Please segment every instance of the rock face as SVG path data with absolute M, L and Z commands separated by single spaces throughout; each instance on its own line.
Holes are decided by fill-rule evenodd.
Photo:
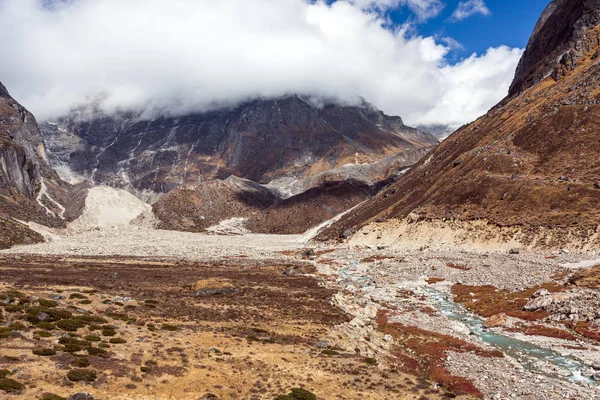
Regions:
M 380 194 L 354 211 L 322 233 L 321 239 L 339 238 L 346 229 L 357 229 L 368 224 L 404 218 L 415 210 L 427 221 L 484 221 L 501 228 L 519 227 L 523 236 L 514 238 L 527 246 L 559 248 L 567 235 L 548 236 L 542 240 L 536 236 L 538 229 L 566 232 L 575 246 L 600 247 L 595 231 L 600 223 L 600 192 L 594 185 L 600 175 L 600 145 L 597 128 L 600 122 L 600 66 L 597 58 L 600 53 L 599 0 L 560 0 L 550 4 L 538 24 L 520 64 L 509 96 L 483 117 L 454 133 L 394 184 L 395 193 L 388 195 Z
M 186 185 L 160 197 L 153 205 L 154 214 L 159 222 L 158 227 L 162 229 L 201 232 L 225 221 L 225 226 L 208 230 L 216 232 L 246 232 L 280 234 L 302 234 L 308 229 L 330 219 L 372 197 L 383 187 L 393 182 L 420 151 L 416 150 L 400 156 L 389 157 L 372 164 L 364 165 L 347 165 L 301 179 L 285 178 L 264 186 L 248 180 L 231 176 L 225 180 L 214 180 L 194 185 Z
M 232 175 L 262 183 L 281 178 L 299 178 L 312 175 L 350 163 L 370 163 L 394 154 L 428 148 L 437 144 L 437 139 L 431 135 L 404 125 L 401 118 L 387 116 L 366 103 L 357 107 L 333 105 L 317 107 L 295 96 L 276 99 L 249 101 L 233 108 L 188 115 L 176 118 L 161 117 L 148 121 L 136 113 L 118 113 L 112 116 L 104 115 L 92 106 L 80 109 L 52 124 L 44 124 L 42 129 L 55 165 L 61 167 L 68 166 L 73 173 L 92 179 L 96 183 L 120 187 L 139 192 L 166 193 L 180 186 L 215 179 L 225 179 Z
M 185 186 L 175 190 L 161 197 L 153 206 L 154 213 L 159 222 L 158 227 L 162 229 L 198 232 L 203 231 L 207 228 L 218 224 L 222 221 L 237 217 L 248 217 L 255 213 L 265 210 L 276 202 L 277 198 L 271 191 L 262 186 L 251 181 L 232 176 L 224 180 L 215 180 L 192 186 Z
M 509 91 L 509 97 L 518 94 L 550 76 L 557 80 L 576 68 L 585 53 L 596 50 L 596 44 L 589 40 L 589 32 L 596 27 L 600 19 L 600 0 L 554 0 L 547 6 L 539 20 L 530 39 L 526 50 L 517 68 L 516 75 Z
M 0 83 L 0 247 L 4 248 L 19 243 L 30 243 L 42 240 L 41 236 L 14 221 L 32 221 L 50 226 L 64 226 L 66 221 L 76 216 L 80 195 L 68 196 L 70 187 L 62 182 L 50 165 L 36 120 L 27 110 L 11 97 L 5 87 Z M 69 196 L 74 200 L 67 206 Z

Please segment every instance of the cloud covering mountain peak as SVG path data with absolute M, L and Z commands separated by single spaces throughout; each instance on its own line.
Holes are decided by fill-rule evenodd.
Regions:
M 13 94 L 43 120 L 66 113 L 73 105 L 99 99 L 104 109 L 133 108 L 171 114 L 179 114 L 233 104 L 254 97 L 276 97 L 292 93 L 336 99 L 345 103 L 358 103 L 362 97 L 388 113 L 402 115 L 408 123 L 463 123 L 477 118 L 506 94 L 522 51 L 506 47 L 491 48 L 483 55 L 474 55 L 454 65 L 448 64 L 446 58 L 452 47 L 444 42 L 415 34 L 410 25 L 390 26 L 384 15 L 354 2 L 340 1 L 329 4 L 319 1 L 289 0 L 72 0 L 54 3 L 52 8 L 38 0 L 5 0 L 0 3 L 0 35 L 4 38 L 0 75 Z

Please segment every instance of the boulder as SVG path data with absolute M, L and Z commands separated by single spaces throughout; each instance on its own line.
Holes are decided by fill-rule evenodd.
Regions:
M 79 392 L 81 393 L 77 393 L 69 397 L 67 400 L 94 400 L 94 397 L 89 394 L 90 393 L 84 392 Z
M 508 321 L 508 316 L 503 313 L 492 316 L 485 320 L 483 324 L 485 328 L 491 328 L 504 327 L 507 325 Z
M 192 285 L 192 296 L 198 297 L 202 297 L 214 295 L 225 294 L 232 294 L 239 293 L 239 290 L 231 281 L 218 279 L 206 279 L 204 280 L 200 280 Z
M 553 299 L 550 295 L 545 297 L 540 297 L 530 300 L 523 308 L 524 311 L 536 311 L 545 308 L 549 306 L 553 303 Z
M 509 250 L 509 254 L 513 255 L 517 255 L 520 254 L 520 249 L 516 248 L 513 248 Z
M 533 299 L 541 297 L 547 296 L 551 293 L 546 289 L 539 289 L 534 293 L 532 297 Z
M 416 223 L 422 220 L 423 218 L 423 216 L 417 212 L 416 211 L 412 211 L 406 218 L 406 222 L 410 224 Z

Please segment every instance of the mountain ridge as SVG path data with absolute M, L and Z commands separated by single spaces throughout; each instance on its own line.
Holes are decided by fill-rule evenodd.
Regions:
M 430 147 L 438 143 L 432 135 L 405 126 L 401 118 L 388 116 L 365 103 L 358 107 L 342 106 L 329 104 L 319 108 L 312 105 L 295 95 L 283 98 L 267 100 L 251 100 L 233 108 L 177 117 L 163 117 L 143 122 L 133 113 L 121 113 L 113 117 L 97 113 L 91 120 L 82 119 L 84 112 L 60 119 L 57 125 L 44 124 L 43 132 L 56 164 L 68 165 L 73 171 L 98 183 L 130 188 L 137 192 L 148 191 L 164 193 L 183 185 L 214 179 L 224 179 L 232 175 L 262 183 L 285 177 L 306 177 L 349 163 L 369 163 L 402 151 Z
M 533 248 L 555 248 L 568 247 L 576 250 L 600 248 L 598 233 L 600 222 L 600 142 L 596 134 L 600 118 L 600 67 L 597 59 L 600 49 L 600 28 L 596 17 L 600 9 L 600 1 L 557 1 L 541 20 L 524 55 L 512 87 L 520 90 L 508 97 L 484 116 L 454 133 L 411 169 L 387 190 L 358 207 L 320 235 L 320 240 L 337 239 L 362 231 L 352 237 L 374 243 L 384 241 L 408 244 L 420 234 L 419 244 L 437 246 L 442 239 L 450 246 L 467 241 L 492 242 L 501 247 L 518 245 Z M 580 40 L 569 43 L 569 48 L 552 49 L 547 47 L 547 38 L 542 34 L 550 30 L 576 32 Z M 566 13 L 578 7 L 588 11 L 574 21 Z M 570 55 L 566 58 L 573 61 L 568 68 L 561 61 L 554 58 L 555 54 Z M 559 71 L 534 82 L 539 71 Z M 595 25 L 586 25 L 579 22 L 595 21 Z

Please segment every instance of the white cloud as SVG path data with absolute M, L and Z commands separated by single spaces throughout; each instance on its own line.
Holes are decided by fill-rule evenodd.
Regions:
M 384 11 L 406 6 L 415 14 L 420 21 L 424 21 L 431 18 L 438 16 L 445 7 L 445 3 L 440 0 L 346 0 L 349 2 L 365 10 L 379 10 Z
M 445 59 L 451 48 L 428 37 L 409 35 L 407 26 L 393 30 L 375 13 L 346 2 L 326 3 L 300 0 L 69 0 L 65 6 L 50 12 L 36 0 L 0 0 L 0 36 L 4 39 L 0 56 L 0 78 L 13 95 L 42 120 L 64 114 L 74 105 L 102 95 L 104 108 L 110 111 L 118 107 L 157 110 L 173 113 L 183 113 L 208 109 L 218 104 L 231 104 L 253 97 L 271 97 L 294 93 L 357 102 L 360 95 L 389 114 L 401 115 L 408 123 L 464 123 L 476 118 L 505 96 L 521 51 L 503 47 L 492 49 L 482 56 L 473 56 L 455 66 L 447 66 Z
M 476 14 L 480 14 L 486 16 L 491 15 L 491 12 L 485 4 L 483 0 L 466 0 L 460 2 L 451 17 L 452 20 L 457 21 L 463 20 L 472 16 Z

